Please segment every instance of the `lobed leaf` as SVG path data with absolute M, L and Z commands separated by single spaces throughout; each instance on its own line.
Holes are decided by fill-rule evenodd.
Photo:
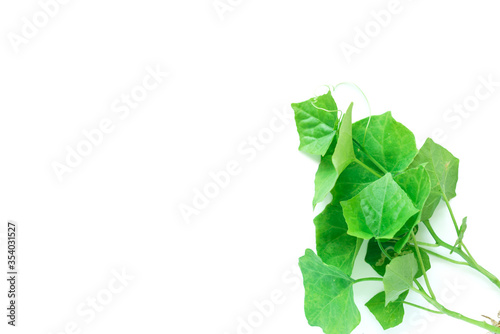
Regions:
M 349 334 L 359 325 L 361 318 L 360 313 L 354 301 L 353 294 L 353 287 L 354 280 L 349 277 L 338 268 L 325 264 L 313 251 L 308 249 L 303 257 L 300 258 L 299 263 L 303 276 L 305 291 L 305 311 L 308 321 L 311 326 L 320 326 L 326 334 Z
M 326 206 L 322 213 L 315 217 L 314 221 L 316 228 L 316 245 L 318 254 L 324 263 L 338 268 L 348 275 L 351 275 L 356 257 L 362 244 L 362 240 L 347 234 L 347 225 L 344 218 L 340 204 L 333 202 Z
M 435 143 L 432 139 L 428 138 L 409 167 L 417 167 L 422 164 L 429 174 L 431 185 L 431 192 L 423 208 L 421 219 L 424 221 L 430 219 L 434 212 L 442 197 L 449 200 L 456 196 L 456 186 L 458 179 L 458 174 L 459 160 L 443 147 Z
M 378 239 L 391 239 L 401 229 L 408 219 L 418 212 L 411 200 L 403 190 L 393 179 L 391 174 L 386 174 L 385 176 L 369 185 L 354 197 L 347 201 L 341 202 L 345 218 L 348 225 L 348 234 L 364 239 L 370 239 L 374 237 Z
M 363 119 L 354 124 L 352 130 L 352 136 L 364 149 L 366 153 L 360 152 L 358 158 L 368 165 L 375 167 L 366 154 L 368 154 L 389 172 L 395 174 L 403 171 L 410 165 L 418 151 L 416 145 L 414 134 L 407 128 L 393 118 L 391 112 L 386 112 L 384 114 Z
M 338 121 L 337 112 L 337 106 L 329 90 L 329 93 L 308 100 L 300 103 L 293 103 L 292 107 L 295 113 L 295 119 L 300 141 L 299 150 L 311 154 L 323 156 L 327 151 L 335 135 L 335 128 Z
M 386 298 L 386 305 L 391 302 L 397 300 L 400 294 L 408 290 L 413 287 L 413 281 L 418 271 L 417 261 L 411 253 L 403 256 L 394 258 L 386 268 L 386 272 L 383 278 L 384 289 Z
M 430 180 L 429 175 L 424 166 L 421 165 L 415 168 L 409 169 L 402 173 L 394 177 L 394 181 L 406 192 L 408 196 L 412 201 L 415 207 L 420 210 L 423 208 L 426 201 L 430 193 L 431 189 L 431 184 Z
M 404 316 L 404 305 L 403 303 L 407 296 L 409 291 L 402 293 L 395 301 L 391 302 L 386 305 L 385 298 L 385 293 L 386 292 L 382 291 L 371 299 L 365 304 L 378 321 L 384 330 L 395 327 L 402 323 Z
M 333 201 L 345 201 L 350 199 L 355 196 L 360 192 L 366 187 L 380 178 L 371 173 L 366 170 L 365 168 L 358 164 L 352 164 L 346 168 L 342 174 L 338 178 L 336 182 L 334 187 L 331 192 L 333 197 Z
M 395 176 L 394 180 L 407 194 L 417 209 L 422 210 L 429 196 L 431 189 L 430 177 L 424 166 L 422 164 L 416 168 L 409 169 L 399 175 Z M 410 232 L 421 220 L 421 211 L 419 213 L 411 217 L 397 234 L 403 236 L 399 243 L 395 246 L 395 250 L 398 254 L 408 241 L 411 235 Z

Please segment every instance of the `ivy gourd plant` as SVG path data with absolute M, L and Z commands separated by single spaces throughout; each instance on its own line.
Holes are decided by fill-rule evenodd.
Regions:
M 429 138 L 419 150 L 412 132 L 394 119 L 390 111 L 352 123 L 353 103 L 342 116 L 330 92 L 300 103 L 292 103 L 300 142 L 299 150 L 321 157 L 315 180 L 313 208 L 331 193 L 333 199 L 314 220 L 316 231 L 316 253 L 308 249 L 299 261 L 305 288 L 305 312 L 310 326 L 320 326 L 326 334 L 349 334 L 358 326 L 361 320 L 359 309 L 354 301 L 353 285 L 368 281 L 380 281 L 383 285 L 365 305 L 385 330 L 402 324 L 406 305 L 439 314 L 444 314 L 499 334 L 500 325 L 489 317 L 491 324 L 470 318 L 446 308 L 437 300 L 426 273 L 431 267 L 430 257 L 434 256 L 455 264 L 469 266 L 483 275 L 500 289 L 500 280 L 477 263 L 463 242 L 467 226 L 467 217 L 459 227 L 449 201 L 456 196 L 455 190 L 458 178 L 459 159 Z M 447 205 L 456 233 L 451 244 L 446 242 L 435 233 L 431 221 L 434 212 L 441 201 Z M 367 241 L 365 260 L 380 277 L 351 278 L 361 245 Z M 409 293 L 415 293 L 431 305 L 433 309 L 405 301 Z M 416 237 L 418 229 L 425 227 L 436 243 L 420 242 Z M 440 248 L 444 248 L 451 255 L 435 252 Z M 450 253 L 456 254 L 461 260 L 454 259 Z

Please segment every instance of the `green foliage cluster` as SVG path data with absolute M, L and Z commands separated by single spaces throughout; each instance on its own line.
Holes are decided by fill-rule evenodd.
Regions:
M 474 260 L 463 241 L 467 225 L 465 217 L 459 228 L 449 202 L 456 195 L 455 191 L 458 179 L 459 160 L 447 150 L 430 139 L 418 150 L 413 132 L 394 119 L 390 111 L 352 123 L 353 103 L 342 116 L 332 95 L 328 93 L 293 105 L 300 142 L 299 150 L 321 157 L 314 183 L 315 189 L 313 208 L 331 193 L 333 199 L 314 220 L 316 231 L 316 252 L 308 249 L 299 262 L 303 275 L 305 291 L 305 313 L 310 325 L 321 327 L 326 334 L 349 334 L 360 324 L 361 317 L 353 295 L 353 285 L 365 281 L 382 281 L 383 287 L 365 304 L 384 329 L 392 328 L 402 323 L 406 305 L 457 318 L 499 334 L 500 328 L 467 317 L 447 309 L 437 301 L 426 273 L 431 267 L 430 254 L 454 263 L 467 265 L 483 274 L 500 288 L 500 281 Z M 434 232 L 430 220 L 441 200 L 447 204 L 457 234 L 453 240 L 454 245 L 445 242 Z M 353 267 L 364 241 L 368 243 L 364 259 L 380 277 L 352 278 Z M 410 291 L 417 293 L 436 309 L 430 309 L 405 301 Z M 437 243 L 429 244 L 417 241 L 416 235 L 423 224 Z M 464 261 L 458 261 L 428 248 L 444 248 L 461 257 Z M 426 290 L 418 280 L 425 280 Z

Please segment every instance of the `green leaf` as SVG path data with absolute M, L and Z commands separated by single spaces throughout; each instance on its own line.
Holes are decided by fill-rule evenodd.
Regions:
M 326 154 L 322 157 L 315 179 L 315 195 L 313 199 L 313 209 L 320 202 L 322 201 L 335 185 L 339 176 L 344 170 L 354 159 L 351 131 L 352 103 L 343 118 L 342 123 L 340 127 L 338 139 L 334 138 L 330 147 Z
M 386 292 L 382 291 L 365 304 L 381 325 L 384 330 L 395 327 L 402 323 L 404 316 L 404 305 L 403 303 L 406 298 L 409 292 L 407 291 L 401 294 L 395 301 L 391 302 L 386 305 L 385 298 L 385 293 Z
M 355 123 L 352 128 L 352 133 L 353 137 L 363 148 L 370 156 L 389 172 L 396 174 L 397 173 L 405 170 L 413 160 L 418 151 L 416 145 L 414 134 L 407 128 L 393 118 L 391 112 L 386 112 L 384 114 L 363 119 Z M 359 153 L 358 159 L 371 166 L 375 167 L 368 157 L 365 153 Z
M 337 142 L 337 137 L 334 137 L 329 149 L 325 155 L 321 159 L 318 169 L 315 176 L 315 194 L 313 200 L 313 210 L 317 204 L 323 201 L 327 195 L 333 188 L 338 178 L 338 174 L 332 162 L 332 156 L 336 146 Z
M 395 182 L 405 191 L 417 209 L 422 210 L 431 190 L 431 185 L 429 176 L 424 166 L 421 165 L 416 168 L 406 170 L 406 171 L 394 177 Z M 421 220 L 421 214 L 420 213 L 411 217 L 397 234 L 398 235 L 404 235 L 401 240 L 396 246 L 395 252 L 400 252 L 402 248 L 408 241 L 410 237 L 410 232 Z
M 348 225 L 348 234 L 364 239 L 370 239 L 374 237 L 378 239 L 391 239 L 399 231 L 409 218 L 418 212 L 409 197 L 393 179 L 391 174 L 386 174 L 385 176 L 366 187 L 358 194 L 350 200 L 341 202 L 345 218 Z
M 305 291 L 305 311 L 308 321 L 311 326 L 320 326 L 326 334 L 350 334 L 359 324 L 361 319 L 359 311 L 355 304 L 353 296 L 353 287 L 354 280 L 349 277 L 338 268 L 324 264 L 320 258 L 311 250 L 308 249 L 303 257 L 300 258 L 299 263 L 303 276 Z
M 347 225 L 344 218 L 340 204 L 331 202 L 322 213 L 315 217 L 314 221 L 316 228 L 316 246 L 319 257 L 327 264 L 338 268 L 348 275 L 351 275 L 356 257 L 362 244 L 362 240 L 347 234 Z
M 462 221 L 462 224 L 459 230 L 459 232 L 457 240 L 454 245 L 452 251 L 449 253 L 452 254 L 457 246 L 460 248 L 460 245 L 464 237 L 465 233 L 467 229 L 467 217 L 464 217 Z
M 352 164 L 346 168 L 342 174 L 339 177 L 335 184 L 335 186 L 332 191 L 333 201 L 339 202 L 348 200 L 355 196 L 370 184 L 379 179 L 378 177 L 371 173 L 366 170 L 365 168 L 358 164 Z
M 316 155 L 324 155 L 327 151 L 331 144 L 335 134 L 335 128 L 338 121 L 337 114 L 337 106 L 329 90 L 327 94 L 310 99 L 304 102 L 291 104 L 295 114 L 295 118 L 300 141 L 299 150 L 308 153 Z
M 332 156 L 332 162 L 339 176 L 345 170 L 356 158 L 354 152 L 352 137 L 352 113 L 353 103 L 351 103 L 342 119 L 339 131 L 339 138 L 334 152 Z
M 420 210 L 423 208 L 426 201 L 430 193 L 431 189 L 431 184 L 429 176 L 424 166 L 418 166 L 418 167 L 406 170 L 406 171 L 394 177 L 394 181 L 406 192 L 408 196 L 412 201 L 415 207 Z
M 432 139 L 428 138 L 413 161 L 410 167 L 416 167 L 423 164 L 429 175 L 431 183 L 431 192 L 423 208 L 421 219 L 424 221 L 430 219 L 442 197 L 446 198 L 449 200 L 456 196 L 455 190 L 458 179 L 458 175 L 459 159 L 455 158 L 450 152 L 441 146 L 435 143 Z
M 368 243 L 367 250 L 365 258 L 365 262 L 369 264 L 380 276 L 384 276 L 386 272 L 386 268 L 390 261 L 381 250 L 375 239 L 370 239 Z M 393 239 L 391 240 L 385 240 L 381 241 L 382 246 L 385 250 L 393 259 L 402 256 L 409 254 L 413 254 L 416 260 L 419 261 L 414 247 L 409 245 L 404 246 L 401 251 L 397 252 L 396 247 L 397 241 Z M 431 267 L 430 260 L 428 254 L 424 252 L 420 252 L 421 254 L 425 269 L 427 272 Z M 415 278 L 420 278 L 423 274 L 419 267 Z
M 386 268 L 386 272 L 384 276 L 383 281 L 386 298 L 386 305 L 391 302 L 397 300 L 400 294 L 410 289 L 413 285 L 413 281 L 418 271 L 418 266 L 417 261 L 411 253 L 403 256 L 394 258 Z

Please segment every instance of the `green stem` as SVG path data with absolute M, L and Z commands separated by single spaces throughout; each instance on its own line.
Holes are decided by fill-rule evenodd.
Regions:
M 442 191 L 442 196 L 447 206 L 448 210 L 450 214 L 456 230 L 457 236 L 459 236 L 459 228 L 457 222 L 450 204 L 448 198 L 447 200 L 447 196 Z
M 355 158 L 354 162 L 358 163 L 361 166 L 365 168 L 365 169 L 373 174 L 378 177 L 380 178 L 384 175 L 381 175 L 381 174 L 359 160 L 360 159 Z
M 383 254 L 390 260 L 392 260 L 392 257 L 387 253 L 385 249 L 381 243 L 379 239 L 376 239 L 378 245 Z
M 465 253 L 460 249 L 456 248 L 440 239 L 430 225 L 429 221 L 424 221 L 424 224 L 435 241 L 439 245 L 451 251 L 454 248 L 454 252 L 464 259 L 470 267 L 476 270 L 482 274 L 490 280 L 494 284 L 500 289 L 500 280 L 494 275 L 478 264 L 472 257 Z
M 419 246 L 421 246 L 432 247 L 436 247 L 434 248 L 441 247 L 438 244 L 434 243 L 429 243 L 418 241 L 417 242 Z M 392 239 L 398 241 L 402 239 L 403 238 L 397 237 L 395 237 Z
M 443 312 L 429 309 L 425 307 L 416 304 L 410 303 L 412 302 L 403 301 L 403 305 L 404 304 L 417 308 L 433 313 L 440 314 L 444 314 Z
M 424 248 L 421 248 L 422 251 L 429 254 L 442 259 L 451 263 L 457 264 L 460 265 L 469 265 L 467 262 L 457 261 L 442 255 Z
M 487 322 L 475 320 L 467 317 L 459 313 L 452 311 L 448 309 L 442 305 L 436 300 L 423 293 L 417 289 L 411 287 L 412 290 L 420 295 L 438 310 L 445 314 L 449 316 L 466 322 L 479 327 L 487 330 L 493 333 L 500 334 L 500 328 L 486 323 Z
M 418 288 L 421 292 L 426 293 L 425 290 L 418 280 L 414 279 L 414 283 L 416 284 Z
M 434 243 L 434 244 L 423 242 L 418 241 L 418 243 L 417 241 L 418 245 L 429 247 L 440 247 L 439 245 Z
M 469 251 L 463 242 L 464 241 L 460 242 L 460 243 L 462 247 L 466 252 L 471 259 L 477 264 L 477 263 L 474 259 Z
M 422 258 L 418 244 L 414 233 L 412 229 L 411 232 L 410 230 L 412 240 L 413 240 L 419 264 L 420 267 L 424 277 L 425 281 L 427 287 L 431 297 L 434 299 L 436 299 L 435 295 L 431 287 Z
M 353 140 L 353 141 L 360 149 L 370 160 L 373 164 L 379 168 L 385 174 L 389 173 L 386 169 L 369 154 L 361 144 L 354 139 Z
M 368 278 L 363 278 L 355 280 L 353 284 L 360 283 L 360 282 L 373 281 L 383 281 L 383 278 L 381 277 L 366 277 Z
M 441 245 L 445 243 L 445 242 L 440 239 L 435 232 L 430 224 L 429 220 L 427 220 L 423 222 L 429 232 L 436 243 L 436 244 Z

